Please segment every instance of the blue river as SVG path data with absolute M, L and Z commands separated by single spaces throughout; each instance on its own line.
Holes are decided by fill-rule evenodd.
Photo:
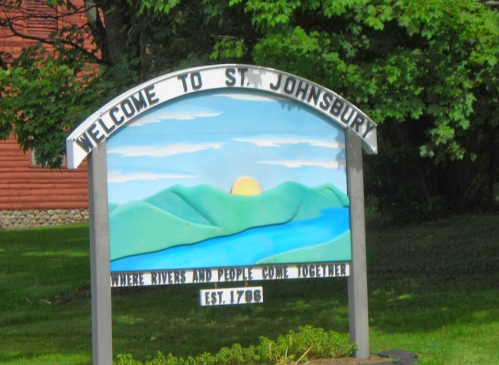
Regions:
M 349 208 L 333 208 L 321 211 L 322 216 L 308 220 L 294 221 L 283 224 L 252 228 L 234 235 L 215 238 L 189 245 L 177 246 L 160 251 L 118 259 L 111 262 L 111 271 L 137 271 L 202 268 L 207 267 L 246 266 L 253 265 L 262 259 L 292 250 L 322 244 L 330 241 L 341 235 L 349 229 Z

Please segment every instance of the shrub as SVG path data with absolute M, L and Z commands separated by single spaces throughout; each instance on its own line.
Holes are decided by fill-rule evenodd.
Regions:
M 118 365 L 261 365 L 284 364 L 293 364 L 319 358 L 350 357 L 356 348 L 354 343 L 350 342 L 348 334 L 340 334 L 333 331 L 328 332 L 311 326 L 300 327 L 299 332 L 290 331 L 286 336 L 280 336 L 274 341 L 262 336 L 258 345 L 244 348 L 239 344 L 234 344 L 230 348 L 224 347 L 216 354 L 204 353 L 195 357 L 180 358 L 169 354 L 165 357 L 160 351 L 153 360 L 143 363 L 133 359 L 131 354 L 118 354 Z

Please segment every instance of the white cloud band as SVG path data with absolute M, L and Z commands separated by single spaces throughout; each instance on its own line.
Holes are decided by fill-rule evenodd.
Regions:
M 251 143 L 259 147 L 280 147 L 280 145 L 291 144 L 295 145 L 303 143 L 312 146 L 316 147 L 333 148 L 345 148 L 345 143 L 333 141 L 308 138 L 295 137 L 290 138 L 255 137 L 257 138 L 234 138 L 234 141 L 247 143 Z
M 108 183 L 123 183 L 131 181 L 142 180 L 147 180 L 172 179 L 176 179 L 195 178 L 198 176 L 194 175 L 169 174 L 147 173 L 149 172 L 143 173 L 137 173 L 121 174 L 117 172 L 108 172 Z
M 213 96 L 220 97 L 225 97 L 236 100 L 253 101 L 266 102 L 270 102 L 278 100 L 282 100 L 289 101 L 290 99 L 280 96 L 270 94 L 268 95 L 264 95 L 260 94 L 260 95 L 255 94 L 243 93 L 218 93 L 220 94 L 216 94 Z
M 258 163 L 262 164 L 284 166 L 290 168 L 298 168 L 302 167 L 311 166 L 319 167 L 327 169 L 333 169 L 344 168 L 346 165 L 346 161 L 320 161 L 298 160 L 280 160 L 278 161 L 259 161 Z
M 221 115 L 221 112 L 203 111 L 178 111 L 180 112 L 163 113 L 158 115 L 154 114 L 137 120 L 129 125 L 131 127 L 137 127 L 153 123 L 158 123 L 164 120 L 193 120 L 197 118 L 202 118 L 215 117 Z
M 202 143 L 198 144 L 172 144 L 158 147 L 156 146 L 126 146 L 111 148 L 106 151 L 111 154 L 119 154 L 125 157 L 139 157 L 143 156 L 152 157 L 166 157 L 186 153 L 191 153 L 211 149 L 218 149 L 222 147 L 222 143 Z

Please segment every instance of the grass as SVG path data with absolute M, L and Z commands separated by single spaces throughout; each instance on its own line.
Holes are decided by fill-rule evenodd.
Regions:
M 371 353 L 397 348 L 417 352 L 423 364 L 499 364 L 499 240 L 499 216 L 491 214 L 450 218 L 424 224 L 368 230 L 369 309 Z M 113 289 L 113 354 L 130 353 L 137 359 L 151 359 L 158 350 L 178 356 L 215 352 L 223 346 L 239 343 L 244 346 L 257 344 L 261 335 L 274 339 L 305 324 L 341 332 L 348 332 L 347 291 L 345 279 L 316 279 L 264 283 L 265 302 L 261 305 L 209 308 L 201 308 L 198 304 L 199 289 L 211 287 L 206 285 Z M 14 231 L 0 231 L 0 364 L 78 365 L 91 364 L 91 328 L 89 287 L 88 226 Z

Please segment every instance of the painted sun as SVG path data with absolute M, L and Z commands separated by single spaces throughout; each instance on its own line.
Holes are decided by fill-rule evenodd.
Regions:
M 234 183 L 231 189 L 231 194 L 236 195 L 248 196 L 261 194 L 262 192 L 261 188 L 259 184 L 253 177 L 244 176 L 237 179 Z

